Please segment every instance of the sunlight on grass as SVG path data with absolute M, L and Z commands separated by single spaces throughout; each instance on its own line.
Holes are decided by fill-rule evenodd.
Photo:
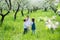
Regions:
M 45 27 L 45 22 L 43 21 L 39 21 L 38 23 L 38 18 L 41 17 L 44 19 L 47 15 L 48 18 L 50 18 L 55 15 L 54 12 L 53 12 L 49 10 L 46 12 L 41 11 L 43 10 L 39 10 L 35 12 L 31 12 L 33 13 L 29 14 L 31 19 L 32 18 L 35 18 L 36 26 L 36 34 L 34 35 L 32 35 L 32 31 L 30 30 L 27 34 L 23 35 L 23 20 L 25 17 L 26 16 L 22 17 L 20 12 L 18 12 L 16 21 L 14 21 L 14 13 L 12 12 L 8 15 L 5 17 L 4 22 L 0 27 L 0 39 L 3 40 L 59 40 L 60 38 L 59 39 L 60 36 L 59 35 L 60 31 L 59 33 L 60 28 L 58 31 L 58 29 L 54 31 L 56 32 L 52 33 L 50 33 L 52 32 L 45 28 L 46 26 Z M 56 15 L 57 16 L 56 21 L 59 21 L 60 23 L 60 17 Z M 27 13 L 26 12 L 28 11 L 24 12 L 26 15 Z M 0 16 L 0 18 L 1 18 L 1 17 Z M 60 26 L 59 25 L 59 27 L 60 27 Z

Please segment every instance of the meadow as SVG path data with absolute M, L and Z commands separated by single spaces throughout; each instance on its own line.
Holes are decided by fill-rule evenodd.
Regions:
M 47 12 L 40 10 L 35 11 L 37 12 L 33 12 L 29 14 L 31 19 L 32 18 L 34 17 L 35 18 L 36 28 L 36 34 L 32 35 L 31 36 L 32 32 L 30 29 L 29 32 L 27 34 L 23 35 L 23 30 L 24 32 L 23 25 L 23 20 L 27 15 L 27 11 L 24 12 L 24 15 L 26 16 L 21 16 L 20 10 L 17 15 L 17 18 L 14 22 L 14 12 L 10 11 L 12 12 L 6 16 L 2 25 L 0 25 L 0 40 L 60 40 L 60 24 L 56 30 L 55 29 L 53 34 L 51 31 L 51 30 L 46 29 L 45 21 L 38 21 L 40 16 L 41 17 L 43 18 L 41 19 L 45 19 L 45 17 L 52 18 L 52 16 L 56 16 L 55 22 L 56 21 L 60 22 L 60 16 L 56 15 L 52 10 L 48 10 Z M 4 11 L 4 13 L 5 13 L 5 12 Z M 1 17 L 0 16 L 0 18 L 1 18 Z

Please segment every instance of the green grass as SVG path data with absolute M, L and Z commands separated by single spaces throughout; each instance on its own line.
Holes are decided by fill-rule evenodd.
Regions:
M 35 12 L 34 12 L 30 14 L 29 14 L 31 19 L 32 18 L 34 17 L 35 18 L 36 28 L 36 34 L 35 35 L 31 35 L 32 33 L 31 29 L 27 34 L 23 35 L 23 20 L 26 16 L 27 10 L 25 13 L 24 11 L 25 15 L 24 17 L 22 17 L 20 12 L 18 12 L 16 21 L 14 21 L 14 13 L 12 12 L 6 16 L 2 25 L 0 25 L 0 40 L 60 40 L 60 26 L 59 24 L 59 28 L 54 31 L 54 32 L 53 34 L 50 30 L 46 30 L 45 26 L 46 28 L 45 23 L 46 22 L 42 21 L 38 22 L 38 17 L 43 17 L 44 19 L 47 15 L 48 18 L 52 18 L 53 15 L 55 15 L 53 11 L 49 10 L 47 12 L 41 11 L 43 10 L 39 10 Z M 56 16 L 56 21 L 59 21 L 60 23 L 60 16 L 56 15 L 57 17 Z M 0 18 L 1 18 L 1 17 L 0 16 Z

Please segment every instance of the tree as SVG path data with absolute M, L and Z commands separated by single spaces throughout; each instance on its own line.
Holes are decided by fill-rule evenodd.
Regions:
M 18 7 L 16 11 L 14 16 L 14 20 L 16 20 L 16 16 L 19 10 L 20 5 L 17 1 Z
M 57 8 L 58 2 L 56 4 L 56 0 L 52 0 L 48 1 L 50 2 L 50 7 L 54 12 L 55 14 L 57 12 Z
M 10 13 L 10 10 L 11 10 L 11 0 L 9 0 L 9 5 L 7 0 L 5 0 L 5 2 L 4 2 L 4 0 L 2 0 L 1 2 L 4 2 L 4 3 L 2 3 L 2 6 L 0 6 L 0 11 L 1 11 L 0 16 L 2 16 L 2 18 L 1 18 L 1 25 L 3 23 L 3 20 L 4 20 L 5 16 L 7 16 Z M 3 5 L 4 3 L 6 4 L 7 3 L 8 6 L 8 11 L 5 14 L 2 13 L 3 10 L 4 8 L 1 7 L 5 5 Z M 7 2 L 5 3 L 5 2 Z

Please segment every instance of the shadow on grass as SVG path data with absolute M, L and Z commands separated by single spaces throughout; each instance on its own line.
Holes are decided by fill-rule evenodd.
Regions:
M 12 30 L 12 32 L 15 28 L 7 25 L 4 27 L 4 31 L 7 31 Z
M 60 34 L 60 28 L 58 28 L 57 27 L 56 32 L 59 32 Z

